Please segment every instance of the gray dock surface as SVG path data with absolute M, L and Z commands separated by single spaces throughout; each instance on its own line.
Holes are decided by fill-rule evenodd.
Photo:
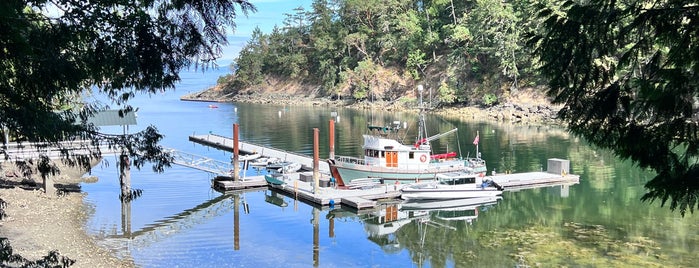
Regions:
M 375 208 L 377 202 L 374 200 L 385 199 L 395 199 L 400 197 L 400 188 L 393 185 L 378 185 L 372 188 L 351 190 L 347 189 L 338 189 L 331 187 L 319 187 L 316 193 L 313 192 L 313 184 L 300 179 L 300 173 L 292 173 L 278 178 L 286 183 L 282 185 L 269 185 L 269 187 L 278 190 L 291 197 L 317 205 L 325 206 L 333 204 L 336 205 L 345 205 L 357 209 Z
M 309 156 L 283 150 L 243 141 L 239 141 L 239 150 L 241 154 L 249 154 L 258 153 L 265 157 L 272 157 L 291 162 L 301 163 L 304 169 L 309 170 L 313 170 L 313 158 Z M 190 141 L 222 150 L 233 152 L 233 140 L 234 139 L 214 134 L 208 134 L 204 135 L 194 135 L 189 137 Z M 329 173 L 329 168 L 328 163 L 321 159 L 319 161 L 319 171 L 322 172 Z
M 504 191 L 508 191 L 524 189 L 545 187 L 550 186 L 571 184 L 575 184 L 579 183 L 579 176 L 571 174 L 561 174 L 545 172 L 526 172 L 524 173 L 502 174 L 501 175 L 487 176 L 486 179 L 491 179 L 496 186 Z

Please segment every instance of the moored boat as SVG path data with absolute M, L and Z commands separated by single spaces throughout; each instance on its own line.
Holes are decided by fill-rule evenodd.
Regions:
M 282 180 L 274 176 L 268 175 L 263 176 L 268 184 L 277 185 L 281 185 L 286 183 Z
M 280 173 L 292 173 L 298 171 L 302 168 L 302 164 L 294 162 L 286 161 L 278 161 L 280 162 L 272 163 L 268 164 L 266 167 L 267 170 L 272 170 L 276 171 Z
M 491 185 L 487 182 L 483 182 L 482 178 L 479 174 L 475 174 L 460 172 L 453 173 L 444 173 L 436 175 L 437 179 L 433 181 L 412 184 L 404 186 L 401 190 L 401 199 L 408 199 L 433 200 L 462 199 L 484 197 L 495 197 L 501 195 L 502 191 Z
M 402 136 L 400 122 L 395 122 L 388 126 L 369 126 L 369 134 L 363 135 L 363 145 L 364 153 L 363 157 L 337 156 L 328 160 L 332 175 L 337 179 L 339 185 L 351 184 L 352 180 L 363 178 L 380 178 L 386 183 L 412 183 L 427 180 L 434 180 L 438 173 L 463 172 L 473 174 L 484 174 L 487 170 L 485 161 L 481 158 L 477 150 L 475 158 L 459 158 L 456 152 L 450 152 L 434 154 L 429 142 L 458 131 L 455 128 L 449 131 L 428 137 L 425 125 L 424 112 L 425 108 L 420 101 L 420 112 L 418 122 L 418 136 L 415 144 L 404 144 L 400 142 Z M 473 144 L 477 146 L 479 138 L 477 134 Z

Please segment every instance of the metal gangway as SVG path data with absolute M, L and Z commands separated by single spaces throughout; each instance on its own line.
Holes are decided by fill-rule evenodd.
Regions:
M 184 152 L 173 149 L 166 149 L 174 158 L 173 163 L 179 165 L 188 167 L 204 171 L 214 174 L 221 175 L 230 175 L 234 168 L 233 163 L 221 161 L 206 157 Z

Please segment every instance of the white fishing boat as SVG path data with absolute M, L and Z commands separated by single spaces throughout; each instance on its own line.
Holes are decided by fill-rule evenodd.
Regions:
M 349 185 L 354 179 L 367 178 L 381 178 L 386 183 L 393 183 L 397 182 L 406 183 L 435 179 L 436 174 L 451 172 L 462 172 L 472 174 L 483 174 L 487 171 L 485 161 L 481 159 L 478 150 L 479 135 L 473 142 L 476 147 L 476 158 L 459 158 L 456 152 L 433 153 L 430 142 L 450 134 L 457 132 L 458 128 L 432 136 L 428 136 L 426 131 L 424 114 L 425 108 L 420 100 L 420 111 L 418 119 L 418 134 L 415 143 L 405 144 L 399 142 L 404 134 L 401 130 L 401 123 L 397 121 L 388 126 L 368 126 L 370 134 L 363 135 L 363 150 L 365 154 L 361 157 L 339 156 L 328 160 L 332 175 L 337 179 L 339 185 Z
M 489 183 L 482 180 L 483 177 L 477 174 L 458 172 L 448 173 L 437 174 L 435 181 L 416 183 L 404 186 L 401 190 L 401 198 L 408 200 L 412 199 L 427 200 L 437 200 L 460 199 L 476 198 L 481 197 L 496 197 L 502 194 L 502 191 L 493 186 Z

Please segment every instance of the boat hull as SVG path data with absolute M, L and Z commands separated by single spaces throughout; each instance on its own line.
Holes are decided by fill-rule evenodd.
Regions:
M 336 170 L 340 178 L 345 184 L 349 184 L 353 179 L 368 178 L 378 178 L 382 179 L 384 183 L 393 183 L 397 182 L 404 183 L 413 183 L 428 180 L 434 180 L 437 174 L 446 173 L 467 171 L 474 174 L 485 173 L 486 169 L 485 164 L 478 166 L 468 166 L 469 161 L 460 160 L 458 161 L 446 161 L 435 163 L 431 163 L 423 168 L 400 168 L 365 165 L 336 161 L 329 161 L 331 168 Z
M 275 177 L 269 175 L 265 175 L 264 177 L 268 184 L 275 185 L 280 185 L 285 184 L 285 182 Z

